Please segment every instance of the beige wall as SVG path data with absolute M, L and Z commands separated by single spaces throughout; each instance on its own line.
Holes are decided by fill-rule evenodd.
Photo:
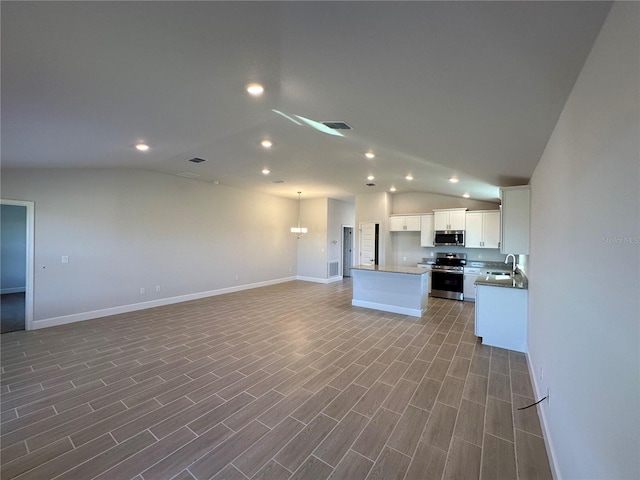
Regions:
M 497 210 L 499 207 L 499 203 L 488 202 L 430 193 L 418 192 L 412 192 L 408 193 L 397 193 L 392 195 L 392 214 L 399 214 L 422 213 L 431 213 L 432 209 L 451 208 L 461 208 L 465 207 L 469 210 Z
M 294 278 L 297 272 L 297 241 L 289 231 L 297 216 L 297 203 L 291 200 L 173 176 L 132 169 L 99 169 L 2 170 L 2 198 L 35 201 L 35 297 L 34 324 L 52 319 L 62 323 L 91 317 L 91 313 L 133 305 L 147 305 L 167 299 Z M 69 256 L 69 264 L 61 264 L 62 255 Z
M 558 479 L 640 479 L 640 246 L 640 142 L 640 3 L 621 3 L 614 5 L 574 87 L 532 178 L 531 237 L 529 276 L 529 355 L 538 398 L 545 396 L 550 388 L 550 403 L 543 402 L 538 408 L 543 417 Z

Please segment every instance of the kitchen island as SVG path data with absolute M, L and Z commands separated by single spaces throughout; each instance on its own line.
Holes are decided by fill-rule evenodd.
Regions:
M 352 268 L 353 286 L 353 292 L 352 305 L 367 308 L 419 317 L 425 312 L 428 304 L 429 272 L 425 269 L 414 267 L 386 266 L 359 265 Z

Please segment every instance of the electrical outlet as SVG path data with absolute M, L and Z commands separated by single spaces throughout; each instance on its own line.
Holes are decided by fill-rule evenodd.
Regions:
M 548 387 L 547 390 L 547 399 L 546 397 L 547 408 L 550 408 L 550 387 Z
M 402 257 L 403 261 L 406 261 L 408 259 L 406 258 L 408 257 L 404 256 Z
M 141 295 L 146 293 L 146 289 L 143 287 L 141 288 L 140 289 L 140 293 Z
M 237 273 L 235 276 L 235 280 L 239 280 L 239 276 Z
M 544 375 L 543 368 L 541 365 L 539 373 L 539 381 L 542 382 L 544 378 Z
M 61 262 L 62 264 L 66 264 L 69 263 L 69 257 L 65 255 L 61 257 Z
M 161 287 L 160 285 L 156 285 L 155 290 L 157 291 L 155 292 L 159 292 L 161 291 Z

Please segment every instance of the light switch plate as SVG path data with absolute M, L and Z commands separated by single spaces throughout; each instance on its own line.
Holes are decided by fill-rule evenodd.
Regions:
M 61 262 L 62 264 L 66 264 L 69 263 L 69 257 L 65 255 L 61 257 Z

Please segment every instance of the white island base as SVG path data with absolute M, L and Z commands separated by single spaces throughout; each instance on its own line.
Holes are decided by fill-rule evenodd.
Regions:
M 353 286 L 353 292 L 352 305 L 395 313 L 419 317 L 426 311 L 428 304 L 428 289 L 429 272 L 424 269 L 412 267 L 392 267 L 360 265 L 352 268 Z

